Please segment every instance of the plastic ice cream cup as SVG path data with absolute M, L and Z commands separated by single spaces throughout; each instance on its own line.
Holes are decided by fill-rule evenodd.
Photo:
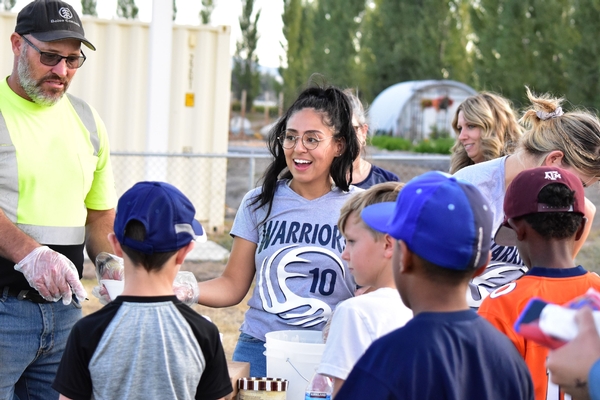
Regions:
M 113 280 L 105 279 L 100 281 L 100 283 L 104 285 L 107 290 L 111 300 L 113 300 L 123 292 L 124 288 L 124 281 L 122 280 Z

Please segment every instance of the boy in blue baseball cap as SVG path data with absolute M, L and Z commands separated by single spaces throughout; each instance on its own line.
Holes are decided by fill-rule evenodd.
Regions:
M 486 201 L 475 186 L 440 172 L 428 172 L 409 181 L 400 193 L 395 203 L 378 203 L 365 208 L 361 215 L 364 222 L 375 230 L 388 234 L 396 240 L 393 257 L 392 266 L 397 288 L 403 301 L 414 312 L 414 318 L 404 326 L 375 341 L 355 366 L 337 397 L 344 399 L 363 399 L 367 398 L 388 399 L 533 399 L 533 386 L 526 366 L 510 342 L 491 325 L 469 308 L 465 295 L 470 280 L 485 269 L 490 257 L 489 252 L 492 224 L 492 214 Z
M 177 299 L 173 291 L 173 282 L 186 256 L 193 248 L 195 239 L 206 237 L 203 228 L 195 219 L 195 207 L 175 186 L 161 182 L 140 182 L 133 186 L 119 199 L 114 225 L 114 233 L 108 234 L 114 253 L 124 259 L 125 284 L 122 294 L 102 309 L 78 321 L 71 332 L 53 387 L 66 398 L 125 398 L 130 399 L 175 398 L 220 399 L 232 392 L 226 361 L 217 327 Z

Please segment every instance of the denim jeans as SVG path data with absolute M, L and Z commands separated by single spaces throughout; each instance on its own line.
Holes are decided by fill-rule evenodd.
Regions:
M 233 361 L 242 361 L 250 363 L 250 377 L 266 377 L 266 357 L 264 354 L 265 350 L 265 342 L 261 340 L 241 332 L 232 357 Z
M 38 304 L 7 295 L 6 291 L 0 294 L 0 400 L 58 399 L 59 394 L 51 388 L 67 339 L 72 327 L 82 316 L 81 309 L 72 303 L 66 306 L 60 300 L 54 303 Z

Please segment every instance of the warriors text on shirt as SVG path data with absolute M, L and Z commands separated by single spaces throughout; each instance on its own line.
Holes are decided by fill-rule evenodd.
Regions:
M 263 225 L 262 237 L 257 252 L 260 253 L 270 246 L 277 244 L 279 245 L 291 243 L 312 244 L 317 244 L 325 248 L 329 247 L 341 253 L 345 246 L 345 241 L 341 233 L 336 225 L 332 226 L 328 224 L 319 225 L 319 224 L 292 222 L 284 221 L 271 221 Z

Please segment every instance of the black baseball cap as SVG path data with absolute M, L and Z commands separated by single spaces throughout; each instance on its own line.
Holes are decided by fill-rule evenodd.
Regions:
M 70 38 L 79 40 L 92 50 L 96 50 L 95 46 L 90 43 L 85 37 L 84 30 L 80 19 L 78 15 L 71 5 L 65 2 L 57 0 L 35 0 L 23 8 L 18 14 L 15 32 L 21 35 L 29 34 L 38 40 L 45 42 L 50 42 Z

